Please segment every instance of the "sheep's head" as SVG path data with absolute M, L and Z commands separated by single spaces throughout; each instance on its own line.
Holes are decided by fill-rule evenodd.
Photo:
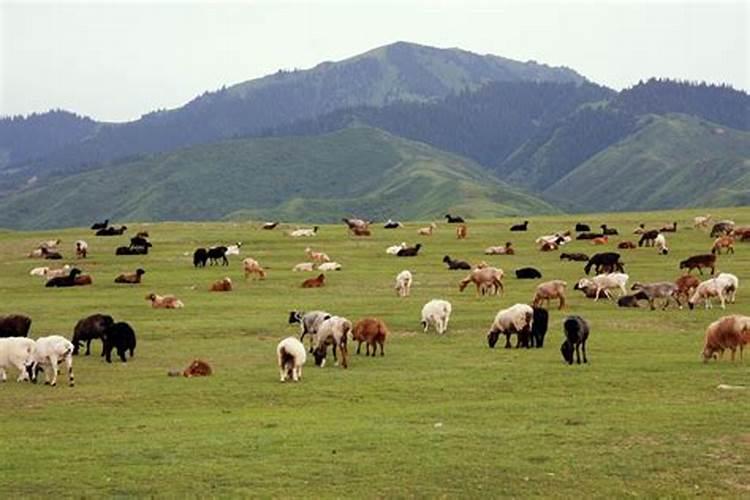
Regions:
M 570 342 L 566 340 L 561 345 L 560 351 L 564 359 L 569 365 L 573 365 L 573 357 L 574 347 Z
M 574 290 L 584 290 L 589 287 L 593 285 L 593 283 L 590 279 L 584 278 L 583 278 L 578 281 L 574 287 Z
M 140 268 L 136 270 L 136 273 L 139 277 L 147 272 L 141 268 Z
M 144 299 L 152 302 L 156 300 L 156 294 L 154 293 L 149 293 Z
M 327 348 L 324 344 L 314 350 L 313 354 L 316 366 L 323 368 L 325 364 L 327 352 Z
M 631 287 L 631 290 L 639 290 L 641 289 L 643 285 L 638 282 L 634 282 Z
M 487 336 L 488 344 L 490 348 L 494 348 L 497 343 L 499 336 L 501 332 L 498 330 L 493 328 L 493 329 L 488 332 Z

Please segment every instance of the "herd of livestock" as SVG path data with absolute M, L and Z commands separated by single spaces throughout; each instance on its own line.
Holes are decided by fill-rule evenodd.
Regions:
M 713 241 L 710 253 L 696 255 L 679 262 L 685 273 L 674 282 L 634 283 L 627 289 L 628 279 L 620 253 L 608 251 L 592 254 L 559 252 L 560 260 L 585 262 L 585 276 L 573 288 L 594 301 L 615 299 L 614 292 L 618 292 L 617 305 L 621 307 L 638 307 L 644 302 L 653 310 L 659 302 L 664 310 L 672 303 L 681 308 L 685 304 L 692 308 L 700 303 L 712 308 L 712 299 L 719 299 L 722 308 L 735 301 L 740 282 L 735 275 L 724 272 L 716 274 L 717 254 L 734 252 L 734 242 L 750 240 L 750 227 L 738 227 L 732 220 L 714 222 L 709 233 Z M 13 367 L 19 371 L 18 380 L 36 382 L 39 373 L 44 372 L 47 384 L 55 385 L 60 364 L 65 363 L 70 386 L 74 384 L 72 361 L 84 342 L 89 355 L 92 340 L 101 339 L 102 355 L 109 363 L 114 349 L 123 363 L 135 354 L 136 334 L 131 325 L 104 314 L 96 314 L 82 319 L 76 324 L 71 340 L 55 334 L 32 341 L 28 336 L 32 320 L 22 314 L 0 316 L 0 377 L 6 381 L 6 368 Z M 291 311 L 288 322 L 300 325 L 300 336 L 284 338 L 276 348 L 280 380 L 299 380 L 309 351 L 317 366 L 324 366 L 329 348 L 336 362 L 346 369 L 349 339 L 358 342 L 357 355 L 365 343 L 367 355 L 385 354 L 384 346 L 390 330 L 380 318 L 367 317 L 353 323 L 346 318 L 323 311 Z M 548 309 L 552 301 L 557 301 L 559 310 L 566 306 L 567 282 L 556 279 L 538 284 L 530 304 L 516 304 L 498 312 L 487 335 L 488 346 L 494 347 L 502 334 L 506 337 L 505 348 L 511 348 L 511 336 L 516 335 L 516 347 L 543 347 L 549 319 Z M 750 341 L 750 317 L 736 314 L 722 317 L 707 327 L 703 353 L 704 360 L 715 358 L 730 349 L 732 358 Z M 477 295 L 503 294 L 505 272 L 484 262 L 473 265 L 445 254 L 443 261 L 448 269 L 469 271 L 459 283 L 459 291 L 474 283 Z M 557 251 L 573 240 L 589 240 L 592 246 L 608 245 L 611 236 L 619 236 L 619 231 L 604 224 L 594 233 L 588 224 L 578 223 L 573 231 L 564 231 L 538 237 L 535 242 L 541 252 Z M 568 364 L 587 362 L 586 345 L 590 332 L 589 323 L 577 314 L 563 320 L 564 341 L 559 351 Z M 653 247 L 660 256 L 670 252 L 667 235 L 678 231 L 676 223 L 648 230 L 643 223 L 633 231 L 636 241 L 620 239 L 616 248 L 625 250 L 640 247 Z M 76 267 L 68 265 L 58 268 L 45 266 L 33 268 L 29 274 L 46 278 L 45 286 L 52 288 L 92 285 L 93 279 Z M 341 270 L 341 264 L 331 261 L 327 254 L 307 247 L 304 252 L 309 259 L 292 267 L 295 272 L 320 272 L 317 276 L 301 281 L 302 288 L 318 288 L 326 285 L 325 272 Z M 421 321 L 425 333 L 431 326 L 441 335 L 447 331 L 452 309 L 450 302 L 436 298 L 423 306 Z M 230 256 L 240 254 L 241 242 L 231 245 L 196 249 L 193 253 L 193 266 L 228 265 Z M 141 232 L 115 251 L 116 255 L 148 255 L 151 246 L 148 233 Z M 61 260 L 60 240 L 43 241 L 29 256 L 49 260 Z M 185 306 L 176 296 L 151 293 L 145 297 L 154 308 L 178 309 Z M 405 268 L 396 277 L 394 288 L 398 297 L 408 297 L 413 283 L 412 272 Z M 359 219 L 343 219 L 351 235 L 358 237 L 370 236 L 372 222 Z M 255 259 L 248 257 L 241 262 L 246 279 L 255 276 L 265 280 L 267 270 Z M 400 258 L 418 257 L 422 245 L 409 246 L 402 243 L 386 248 L 387 253 Z M 213 371 L 205 361 L 196 360 L 183 372 L 169 373 L 187 376 L 209 376 Z M 113 282 L 124 285 L 138 285 L 146 272 L 139 267 L 134 272 L 117 275 Z M 96 236 L 122 236 L 128 227 L 113 228 L 105 221 L 92 226 Z M 447 222 L 454 225 L 457 239 L 467 239 L 468 226 L 462 217 L 446 215 Z M 485 248 L 485 255 L 511 255 L 515 253 L 512 242 Z M 514 270 L 517 279 L 541 279 L 543 274 L 532 266 Z M 216 292 L 233 291 L 232 279 L 227 277 L 210 285 L 209 290 Z M 316 237 L 319 227 L 289 231 L 292 238 Z M 89 244 L 79 239 L 75 244 L 76 258 L 87 259 Z M 710 228 L 710 215 L 694 218 L 694 228 Z M 431 236 L 438 225 L 434 223 L 416 230 L 419 236 Z M 529 220 L 511 227 L 512 232 L 529 232 Z M 404 224 L 388 219 L 383 229 L 402 229 Z M 709 271 L 711 276 L 701 281 L 691 270 Z M 262 230 L 274 230 L 279 222 L 267 222 Z M 309 350 L 301 343 L 307 335 L 310 339 Z

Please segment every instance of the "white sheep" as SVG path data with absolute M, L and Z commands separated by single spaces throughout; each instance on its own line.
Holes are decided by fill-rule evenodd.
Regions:
M 409 296 L 411 286 L 413 282 L 413 278 L 412 273 L 408 270 L 403 270 L 397 275 L 396 280 L 395 288 L 396 292 L 399 297 L 404 297 Z
M 595 289 L 595 297 L 594 301 L 598 300 L 600 291 L 603 291 L 605 295 L 608 299 L 612 300 L 612 295 L 609 290 L 620 288 L 622 295 L 627 295 L 627 291 L 626 287 L 629 276 L 623 273 L 609 273 L 607 274 L 601 274 L 596 276 L 591 279 L 583 278 L 578 282 L 574 288 L 577 290 L 584 290 L 587 288 L 591 287 Z
M 657 250 L 658 254 L 663 255 L 667 255 L 669 252 L 665 236 L 660 232 L 654 240 L 654 244 Z
M 390 255 L 397 255 L 400 249 L 408 247 L 406 246 L 408 245 L 404 242 L 399 243 L 401 244 L 391 246 L 386 249 L 386 253 Z
M 289 324 L 300 323 L 300 341 L 303 341 L 305 335 L 310 334 L 310 352 L 313 352 L 313 347 L 316 341 L 316 335 L 319 328 L 323 321 L 324 321 L 332 316 L 329 312 L 319 311 L 311 311 L 306 313 L 298 311 L 290 311 Z
M 227 249 L 225 253 L 225 256 L 240 255 L 240 247 L 242 246 L 242 242 L 237 242 L 236 244 L 227 246 Z
M 75 386 L 72 362 L 72 355 L 74 347 L 72 343 L 63 337 L 58 335 L 51 335 L 53 336 L 42 337 L 36 340 L 32 354 L 33 365 L 31 371 L 31 380 L 36 383 L 37 373 L 40 368 L 45 371 L 45 383 L 54 386 L 56 385 L 58 370 L 58 364 L 65 361 L 68 373 L 69 386 Z
M 3 383 L 7 380 L 6 369 L 10 367 L 14 367 L 19 371 L 18 382 L 30 379 L 27 367 L 31 367 L 33 360 L 32 355 L 35 343 L 34 340 L 22 337 L 10 337 L 8 338 L 0 338 L 0 379 Z
M 303 344 L 296 337 L 288 337 L 279 342 L 276 350 L 281 382 L 284 382 L 290 378 L 295 382 L 301 380 L 302 376 L 302 368 L 306 361 L 306 351 Z
M 310 247 L 305 248 L 305 252 L 310 259 L 312 261 L 317 263 L 330 262 L 330 258 L 326 253 L 322 252 L 318 252 L 312 251 Z
M 292 271 L 297 272 L 312 272 L 314 269 L 314 263 L 310 262 L 303 262 L 305 263 L 300 263 L 294 266 L 292 270 Z
M 728 273 L 721 273 L 714 278 L 701 282 L 695 290 L 688 302 L 689 308 L 692 309 L 698 301 L 703 300 L 705 309 L 712 308 L 711 297 L 719 297 L 722 309 L 725 309 L 726 300 L 729 299 L 729 303 L 734 303 L 736 298 L 736 292 L 739 286 L 739 280 L 735 275 Z
M 420 235 L 426 236 L 430 236 L 434 233 L 433 232 L 437 227 L 436 223 L 432 222 L 429 226 L 423 227 L 418 229 L 417 232 Z
M 86 241 L 82 240 L 77 240 L 74 245 L 76 256 L 78 258 L 86 258 L 88 253 L 88 245 Z
M 430 325 L 434 326 L 438 334 L 444 334 L 447 330 L 452 308 L 451 304 L 444 300 L 434 299 L 423 306 L 421 314 L 421 324 L 426 334 Z
M 293 237 L 311 237 L 316 235 L 318 228 L 318 226 L 313 227 L 315 228 L 310 229 L 304 228 L 306 229 L 297 229 L 288 234 Z
M 332 346 L 333 355 L 336 364 L 338 364 L 337 353 L 337 349 L 341 357 L 341 364 L 343 368 L 348 368 L 347 357 L 348 351 L 347 344 L 348 336 L 352 329 L 352 324 L 346 317 L 332 316 L 323 321 L 320 325 L 315 336 L 315 343 L 313 351 L 313 355 L 317 366 L 324 367 L 326 358 L 328 345 Z
M 510 337 L 513 333 L 518 336 L 517 346 L 521 345 L 521 334 L 530 334 L 533 318 L 533 309 L 529 305 L 518 303 L 506 309 L 499 311 L 496 315 L 487 336 L 489 346 L 493 348 L 496 344 L 500 334 L 504 334 L 506 338 L 505 348 L 511 348 Z
M 46 267 L 37 267 L 32 269 L 29 273 L 29 275 L 34 276 L 38 276 L 43 277 L 47 275 L 47 274 L 50 270 L 50 268 L 45 266 Z
M 338 271 L 342 269 L 342 265 L 336 262 L 324 262 L 318 266 L 318 270 L 321 271 Z
M 707 227 L 709 222 L 712 220 L 712 216 L 710 214 L 703 216 L 698 216 L 694 217 L 693 222 L 694 220 L 694 228 L 705 228 Z
M 43 276 L 48 280 L 55 278 L 60 277 L 68 276 L 70 274 L 71 266 L 67 264 L 61 268 L 53 269 L 49 269 Z

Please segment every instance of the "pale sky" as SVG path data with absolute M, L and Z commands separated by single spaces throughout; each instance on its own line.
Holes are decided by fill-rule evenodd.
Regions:
M 264 0 L 193 2 L 162 0 L 52 2 L 0 0 L 0 115 L 41 112 L 58 107 L 106 121 L 127 121 L 155 109 L 178 107 L 202 92 L 266 75 L 279 69 L 308 68 L 324 60 L 336 61 L 400 40 L 441 47 L 458 47 L 478 53 L 571 67 L 591 80 L 619 90 L 653 76 L 731 84 L 740 89 L 750 90 L 750 0 L 688 2 L 675 0 L 541 1 L 421 0 Z

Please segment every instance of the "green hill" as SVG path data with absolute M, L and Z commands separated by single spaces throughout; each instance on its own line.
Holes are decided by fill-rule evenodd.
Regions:
M 392 216 L 407 219 L 440 217 L 447 211 L 455 211 L 471 217 L 555 212 L 552 206 L 504 183 L 474 163 L 423 144 L 402 139 L 377 129 L 361 127 L 347 129 L 324 136 L 243 139 L 179 150 L 72 176 L 47 185 L 5 198 L 0 203 L 0 227 L 31 228 L 81 225 L 106 217 L 115 220 L 212 220 L 224 218 L 277 218 L 302 221 L 333 221 L 350 214 L 379 218 Z
M 750 200 L 750 133 L 736 130 L 693 117 L 673 115 L 646 117 L 637 131 L 595 155 L 543 191 L 550 199 L 564 200 L 568 206 L 584 207 L 588 210 L 604 210 L 613 211 L 639 209 L 657 209 L 667 207 L 686 207 L 748 204 Z

